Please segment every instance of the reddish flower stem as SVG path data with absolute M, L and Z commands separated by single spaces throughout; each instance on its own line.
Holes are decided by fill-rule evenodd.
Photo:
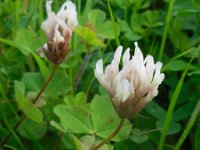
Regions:
M 102 141 L 97 145 L 91 148 L 90 150 L 97 150 L 102 146 L 108 142 L 117 135 L 117 134 L 121 129 L 125 121 L 125 118 L 124 118 L 122 119 L 121 119 L 118 125 L 114 131 L 105 139 Z

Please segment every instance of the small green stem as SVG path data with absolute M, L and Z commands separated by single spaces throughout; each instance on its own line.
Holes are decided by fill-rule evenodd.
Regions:
M 97 145 L 90 149 L 93 150 L 97 150 L 102 146 L 108 142 L 117 135 L 117 134 L 121 129 L 125 121 L 125 118 L 121 119 L 118 125 L 114 131 L 105 139 Z
M 163 54 L 164 49 L 165 47 L 167 36 L 168 30 L 169 32 L 169 27 L 170 23 L 173 10 L 174 4 L 174 0 L 170 0 L 168 11 L 166 19 L 166 23 L 164 28 L 164 32 L 162 38 L 160 50 L 159 55 L 159 60 L 162 60 Z
M 32 103 L 35 104 L 38 100 L 41 95 L 44 91 L 52 79 L 56 72 L 58 68 L 58 65 L 54 65 L 54 66 L 51 73 L 43 86 L 40 91 L 35 98 Z M 17 122 L 13 128 L 13 132 L 16 131 L 16 130 L 26 118 L 27 117 L 23 114 L 18 122 Z M 11 137 L 13 133 L 11 131 L 3 140 L 0 144 L 0 148 L 4 146 L 4 144 L 6 144 Z

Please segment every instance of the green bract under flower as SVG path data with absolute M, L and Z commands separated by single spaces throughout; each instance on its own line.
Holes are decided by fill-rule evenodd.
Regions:
M 121 70 L 119 70 L 119 65 L 122 53 L 123 46 L 119 46 L 116 50 L 114 58 L 110 64 L 103 71 L 103 63 L 101 58 L 96 64 L 95 75 L 98 80 L 106 89 L 109 93 L 112 99 L 113 104 L 120 118 L 129 118 L 133 117 L 150 101 L 158 94 L 158 87 L 164 79 L 164 74 L 160 72 L 162 65 L 161 61 L 154 63 L 154 58 L 149 55 L 144 59 L 143 55 L 138 45 L 135 41 L 135 52 L 131 59 L 129 51 L 131 49 L 127 48 L 122 58 L 123 62 L 123 66 Z

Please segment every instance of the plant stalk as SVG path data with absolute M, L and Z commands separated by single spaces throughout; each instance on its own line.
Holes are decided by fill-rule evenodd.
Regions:
M 108 142 L 117 135 L 117 134 L 121 129 L 125 121 L 125 118 L 124 118 L 122 119 L 121 119 L 118 125 L 114 131 L 105 139 L 102 141 L 97 145 L 90 149 L 91 150 L 97 150 L 102 146 Z

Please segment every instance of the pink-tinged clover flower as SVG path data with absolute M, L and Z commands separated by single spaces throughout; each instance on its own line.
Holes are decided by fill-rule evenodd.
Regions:
M 135 54 L 131 57 L 129 48 L 127 48 L 123 55 L 122 60 L 123 64 L 121 69 L 119 69 L 119 66 L 121 58 L 123 47 L 119 46 L 116 50 L 115 55 L 114 53 L 114 58 L 110 64 L 103 71 L 103 63 L 102 59 L 98 60 L 96 64 L 95 75 L 98 80 L 105 88 L 108 92 L 112 100 L 114 107 L 120 118 L 131 118 L 135 116 L 142 108 L 158 94 L 158 87 L 164 79 L 164 74 L 160 72 L 162 67 L 162 63 L 158 62 L 154 63 L 154 58 L 149 54 L 145 59 L 138 45 L 135 41 Z
M 76 6 L 70 1 L 66 1 L 61 7 L 57 14 L 54 13 L 56 12 L 53 12 L 51 7 L 52 1 L 47 1 L 46 4 L 47 18 L 42 24 L 42 28 L 47 36 L 48 37 L 48 41 L 40 50 L 39 48 L 39 52 L 40 56 L 45 54 L 47 58 L 55 64 L 59 64 L 64 61 L 67 54 L 68 54 L 69 50 L 68 46 L 71 39 L 72 33 L 74 29 L 78 24 L 77 17 Z

